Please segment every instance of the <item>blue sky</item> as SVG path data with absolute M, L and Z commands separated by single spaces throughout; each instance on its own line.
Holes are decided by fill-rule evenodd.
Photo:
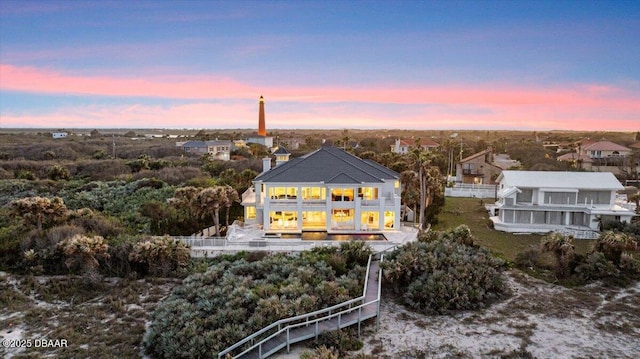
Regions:
M 0 127 L 136 127 L 253 128 L 257 122 L 257 97 L 266 96 L 268 128 L 540 129 L 640 130 L 640 5 L 640 1 L 322 1 L 218 1 L 1 1 L 0 10 Z

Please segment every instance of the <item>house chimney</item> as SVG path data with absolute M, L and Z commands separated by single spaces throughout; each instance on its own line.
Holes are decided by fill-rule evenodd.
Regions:
M 271 159 L 270 157 L 266 157 L 264 158 L 263 159 L 263 168 L 262 173 L 264 173 L 270 170 L 271 168 Z

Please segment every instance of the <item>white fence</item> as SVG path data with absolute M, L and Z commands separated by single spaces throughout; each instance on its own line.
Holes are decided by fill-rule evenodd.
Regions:
M 452 187 L 445 187 L 445 196 L 450 197 L 458 197 L 481 198 L 496 198 L 497 192 L 497 185 L 489 185 L 467 184 L 457 183 Z

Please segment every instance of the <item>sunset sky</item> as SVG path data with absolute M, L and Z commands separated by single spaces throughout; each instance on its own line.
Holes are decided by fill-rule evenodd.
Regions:
M 0 128 L 32 127 L 61 128 L 257 128 L 259 95 L 265 96 L 267 129 L 330 128 L 583 130 L 640 131 L 640 1 L 326 1 L 21 1 L 1 0 L 0 5 Z

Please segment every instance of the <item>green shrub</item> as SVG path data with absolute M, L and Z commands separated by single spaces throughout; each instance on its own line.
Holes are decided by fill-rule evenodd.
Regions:
M 190 255 L 190 249 L 187 245 L 180 241 L 167 236 L 158 238 L 148 238 L 135 244 L 129 254 L 129 261 L 135 264 L 138 272 L 141 274 L 150 274 L 156 276 L 169 276 L 182 275 L 186 270 L 189 263 Z
M 456 234 L 467 236 L 465 228 L 458 228 L 428 242 L 414 242 L 400 247 L 389 255 L 382 264 L 384 277 L 393 287 L 395 293 L 399 295 L 402 303 L 413 310 L 423 313 L 444 313 L 454 310 L 463 310 L 479 308 L 503 297 L 507 290 L 501 272 L 507 266 L 503 260 L 493 257 L 489 251 L 480 247 L 467 245 L 468 238 L 456 238 Z
M 359 265 L 345 275 L 338 277 L 332 267 L 327 264 L 317 252 L 295 257 L 275 255 L 258 260 L 246 261 L 243 254 L 228 256 L 213 265 L 204 273 L 193 274 L 185 279 L 182 285 L 176 288 L 171 296 L 160 305 L 153 315 L 145 345 L 147 353 L 158 358 L 190 357 L 215 358 L 218 352 L 250 334 L 277 320 L 331 306 L 362 294 L 359 275 L 364 276 L 364 270 Z M 335 250 L 331 253 L 320 252 L 324 255 L 336 254 Z
M 35 174 L 32 172 L 28 170 L 19 170 L 13 173 L 16 179 L 33 180 L 37 179 L 36 178 Z
M 610 277 L 614 277 L 618 275 L 619 271 L 614 264 L 606 259 L 604 254 L 600 252 L 593 252 L 586 256 L 583 262 L 575 267 L 575 272 L 579 279 L 586 282 Z
M 71 177 L 69 172 L 68 169 L 62 166 L 58 165 L 54 165 L 48 169 L 48 178 L 55 181 L 56 180 L 69 180 Z
M 314 344 L 317 350 L 323 348 L 328 348 L 338 355 L 337 358 L 346 357 L 347 352 L 360 350 L 364 345 L 357 337 L 357 332 L 352 329 L 339 329 L 333 331 L 321 333 Z

